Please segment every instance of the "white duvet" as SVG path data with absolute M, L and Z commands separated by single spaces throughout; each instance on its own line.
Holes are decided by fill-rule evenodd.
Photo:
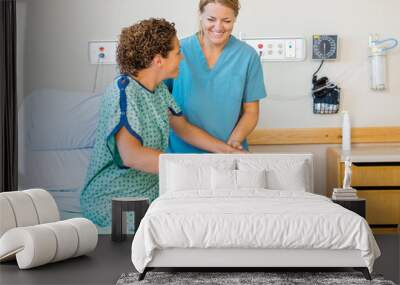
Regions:
M 169 248 L 231 248 L 316 249 L 359 249 L 371 273 L 374 261 L 380 255 L 380 251 L 365 219 L 354 213 L 332 202 L 328 198 L 318 195 L 305 192 L 293 191 L 283 191 L 259 189 L 242 190 L 238 191 L 219 191 L 215 193 L 211 193 L 195 191 L 171 192 L 163 195 L 154 201 L 142 221 L 134 238 L 132 246 L 132 261 L 136 269 L 141 273 L 152 259 L 154 250 Z

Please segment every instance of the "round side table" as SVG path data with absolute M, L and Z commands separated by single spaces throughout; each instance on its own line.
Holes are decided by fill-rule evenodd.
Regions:
M 134 212 L 135 226 L 135 232 L 136 232 L 142 219 L 144 216 L 149 206 L 149 201 L 147 198 L 137 197 L 126 197 L 122 198 L 112 198 L 112 241 L 122 241 L 126 239 L 126 212 Z

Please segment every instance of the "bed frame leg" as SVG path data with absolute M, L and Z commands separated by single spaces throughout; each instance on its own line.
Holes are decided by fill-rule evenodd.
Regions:
M 371 276 L 367 267 L 357 267 L 353 269 L 356 269 L 354 270 L 360 271 L 362 272 L 366 280 L 372 280 Z
M 142 281 L 145 277 L 146 274 L 148 270 L 146 267 L 143 272 L 139 274 L 138 281 Z

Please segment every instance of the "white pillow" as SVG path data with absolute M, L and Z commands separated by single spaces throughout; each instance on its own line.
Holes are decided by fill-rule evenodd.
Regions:
M 181 191 L 197 189 L 210 189 L 210 175 L 211 167 L 206 167 L 192 166 L 188 167 L 184 165 L 180 164 L 173 163 L 169 163 L 168 167 L 168 171 L 169 175 L 167 181 L 167 189 L 174 191 Z
M 210 157 L 205 155 L 203 159 L 197 159 L 191 160 L 188 158 L 177 159 L 168 161 L 165 166 L 167 175 L 166 180 L 166 185 L 167 191 L 180 191 L 197 189 L 206 190 L 211 190 L 211 168 L 220 169 L 234 169 L 236 164 L 235 160 L 210 159 Z
M 236 170 L 236 172 L 237 180 L 236 178 L 238 188 L 267 188 L 267 171 L 264 169 L 260 170 Z
M 249 170 L 251 171 L 243 170 L 236 170 L 218 169 L 212 168 L 211 171 L 212 190 L 224 189 L 237 190 L 241 188 L 266 188 L 267 184 L 266 170 Z
M 224 189 L 235 190 L 237 185 L 236 180 L 236 170 L 224 169 L 218 169 L 212 168 L 211 171 L 211 187 L 213 190 Z
M 293 159 L 238 159 L 237 164 L 239 170 L 267 170 L 267 189 L 280 190 L 305 191 L 310 188 L 309 185 L 309 173 L 306 161 Z
M 304 170 L 305 166 L 304 163 L 302 165 L 298 165 L 289 171 L 283 171 L 278 169 L 268 170 L 268 188 L 276 190 L 284 190 L 303 191 L 305 192 L 307 188 L 307 178 Z

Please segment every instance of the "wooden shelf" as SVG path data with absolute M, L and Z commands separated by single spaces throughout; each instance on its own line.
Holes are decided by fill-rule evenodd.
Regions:
M 275 129 L 256 129 L 249 136 L 248 141 L 250 145 L 280 145 L 303 144 L 340 144 L 342 141 L 342 132 L 341 128 L 277 128 Z M 400 143 L 400 127 L 369 127 L 351 128 L 351 139 L 352 143 Z

